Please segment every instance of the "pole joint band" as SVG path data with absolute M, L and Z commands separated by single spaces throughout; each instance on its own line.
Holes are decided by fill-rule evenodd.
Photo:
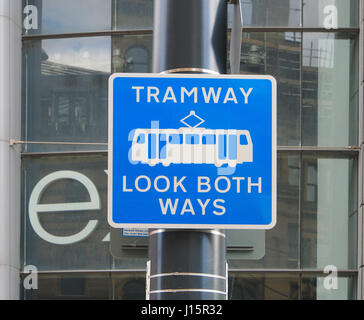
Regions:
M 210 74 L 219 75 L 219 73 L 215 71 L 209 69 L 201 68 L 188 67 L 186 68 L 177 68 L 166 70 L 162 72 L 159 73 L 164 74 L 181 73 L 190 72 L 201 73 Z
M 150 275 L 150 278 L 164 277 L 175 276 L 190 276 L 207 277 L 216 278 L 224 280 L 226 280 L 226 278 L 227 277 L 216 274 L 197 273 L 187 272 L 173 272 L 169 273 L 165 273 Z

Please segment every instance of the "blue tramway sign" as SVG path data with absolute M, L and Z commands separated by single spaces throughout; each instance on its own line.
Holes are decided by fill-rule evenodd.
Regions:
M 111 226 L 130 228 L 214 228 L 237 229 L 270 229 L 276 224 L 276 81 L 270 76 L 179 75 L 133 74 L 113 74 L 109 81 L 108 219 Z

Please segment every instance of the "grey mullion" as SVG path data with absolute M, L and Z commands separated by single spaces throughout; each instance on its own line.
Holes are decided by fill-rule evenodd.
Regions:
M 54 39 L 67 38 L 90 37 L 106 36 L 121 35 L 142 35 L 151 34 L 154 32 L 150 29 L 142 29 L 138 30 L 112 30 L 108 31 L 90 32 L 68 33 L 43 34 L 27 35 L 22 34 L 22 39 L 25 40 L 39 40 Z
M 23 34 L 22 37 L 23 40 L 31 40 L 54 39 L 65 38 L 88 37 L 104 36 L 123 35 L 130 35 L 153 34 L 153 29 L 137 29 L 135 30 L 113 30 L 90 32 L 64 33 L 44 34 L 37 34 L 31 35 Z M 291 32 L 298 33 L 302 32 L 317 33 L 359 33 L 360 29 L 355 27 L 346 28 L 328 29 L 320 27 L 318 28 L 276 27 L 247 27 L 247 26 L 243 28 L 243 32 Z M 231 32 L 231 28 L 226 29 Z

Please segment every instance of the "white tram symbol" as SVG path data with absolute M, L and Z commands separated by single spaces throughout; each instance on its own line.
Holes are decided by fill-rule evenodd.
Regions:
M 224 129 L 214 129 L 198 128 L 197 126 L 204 121 L 191 110 L 190 115 L 180 121 L 189 126 L 177 129 L 162 129 L 158 128 L 144 129 L 136 129 L 132 141 L 132 160 L 153 166 L 160 163 L 165 166 L 172 164 L 213 164 L 218 167 L 226 164 L 231 167 L 247 162 L 253 162 L 253 145 L 250 134 L 248 130 Z M 192 127 L 183 121 L 190 116 L 194 116 L 201 120 L 200 123 Z

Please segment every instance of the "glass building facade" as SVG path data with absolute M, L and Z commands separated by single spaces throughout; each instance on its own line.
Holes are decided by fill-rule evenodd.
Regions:
M 27 266 L 32 265 L 38 269 L 38 290 L 28 290 L 21 285 L 21 299 L 144 299 L 147 253 L 134 257 L 114 258 L 110 252 L 110 228 L 107 221 L 107 151 L 108 77 L 115 72 L 152 72 L 153 0 L 22 0 L 23 31 L 22 40 L 22 94 L 21 207 L 21 278 L 27 277 Z M 361 72 L 363 68 L 361 19 L 362 3 L 358 0 L 242 0 L 244 21 L 240 65 L 240 74 L 269 74 L 276 78 L 278 86 L 278 153 L 277 226 L 265 232 L 265 255 L 260 259 L 228 258 L 229 274 L 228 299 L 359 299 L 362 288 L 360 267 L 362 245 L 361 194 L 362 153 L 361 149 L 362 103 Z M 337 289 L 327 288 L 328 270 L 337 270 Z M 231 28 L 232 11 L 229 6 L 228 19 Z

